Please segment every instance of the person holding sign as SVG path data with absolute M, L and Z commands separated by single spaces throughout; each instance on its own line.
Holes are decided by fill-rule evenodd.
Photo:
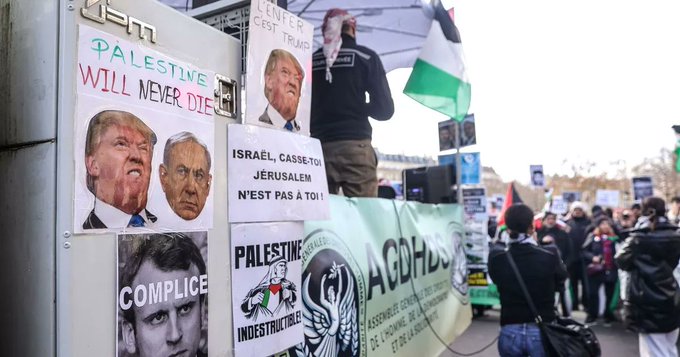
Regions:
M 184 220 L 193 220 L 201 213 L 205 205 L 210 189 L 212 177 L 210 173 L 211 157 L 206 145 L 193 134 L 188 132 L 181 132 L 167 139 L 164 151 L 163 162 L 159 167 L 160 181 L 168 203 L 174 212 Z
M 372 130 L 368 117 L 380 120 L 389 120 L 394 112 L 394 106 L 384 68 L 377 53 L 356 43 L 356 19 L 343 9 L 331 9 L 325 15 L 322 27 L 324 42 L 323 48 L 316 51 L 313 56 L 313 73 L 311 123 L 311 136 L 320 140 L 322 145 L 329 191 L 336 195 L 341 187 L 345 196 L 354 197 L 375 197 L 377 193 L 377 157 L 371 144 Z M 366 93 L 370 96 L 368 103 Z
M 143 227 L 155 222 L 157 218 L 146 209 L 148 188 L 151 174 L 151 164 L 154 146 L 157 140 L 155 133 L 141 120 L 129 112 L 114 110 L 106 110 L 97 114 L 90 120 L 86 136 L 85 151 L 85 164 L 87 172 L 87 188 L 95 197 L 94 207 L 83 224 L 83 229 L 119 228 L 126 227 Z
M 119 311 L 122 346 L 126 352 L 140 357 L 161 356 L 207 356 L 205 349 L 207 334 L 202 331 L 207 323 L 207 308 L 205 299 L 207 295 L 207 284 L 206 265 L 199 249 L 190 237 L 180 233 L 154 234 L 142 238 L 141 242 L 135 245 L 120 273 Z
M 263 114 L 259 117 L 259 121 L 265 123 L 269 124 L 277 128 L 283 128 L 289 131 L 299 132 L 300 126 L 295 119 L 300 98 L 303 78 L 304 74 L 302 67 L 295 57 L 289 52 L 282 49 L 274 49 L 270 54 L 265 67 L 264 80 L 264 93 L 269 103 Z

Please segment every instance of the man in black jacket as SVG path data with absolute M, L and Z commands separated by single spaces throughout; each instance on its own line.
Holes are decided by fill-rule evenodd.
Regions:
M 582 248 L 587 236 L 586 229 L 591 224 L 591 220 L 587 216 L 584 204 L 578 201 L 574 201 L 571 205 L 570 219 L 565 223 L 570 227 L 568 235 L 572 246 L 572 256 L 574 257 L 567 266 L 569 274 L 569 278 L 573 293 L 573 308 L 577 309 L 580 301 L 585 307 L 587 299 L 587 284 L 585 276 L 584 265 L 581 259 L 577 259 L 581 256 Z M 579 281 L 581 287 L 579 290 Z
M 556 247 L 563 262 L 567 266 L 571 265 L 573 258 L 571 242 L 567 233 L 564 228 L 560 227 L 557 223 L 557 215 L 552 212 L 546 212 L 543 218 L 541 227 L 537 231 L 537 236 L 539 244 L 545 247 L 549 245 Z M 563 316 L 571 316 L 571 307 L 569 301 L 566 296 L 565 288 L 560 289 L 560 296 L 559 298 Z
M 559 250 L 562 260 L 568 267 L 574 258 L 572 252 L 573 247 L 566 231 L 557 224 L 557 217 L 555 213 L 550 212 L 546 212 L 543 218 L 541 228 L 537 229 L 537 234 L 539 243 L 544 244 L 554 243 Z M 552 238 L 551 241 L 548 237 Z
M 642 212 L 643 216 L 639 219 L 635 229 L 619 250 L 615 258 L 617 265 L 623 270 L 629 273 L 629 281 L 624 292 L 624 321 L 629 328 L 639 331 L 640 356 L 678 356 L 676 344 L 680 322 L 680 289 L 673 273 L 680 259 L 680 235 L 677 231 L 678 227 L 671 224 L 665 216 L 665 201 L 657 197 L 648 197 L 643 201 Z
M 345 196 L 356 197 L 375 197 L 377 193 L 377 157 L 371 144 L 372 130 L 368 117 L 380 120 L 388 120 L 394 114 L 394 106 L 384 68 L 377 53 L 356 43 L 356 19 L 344 10 L 331 8 L 325 15 L 322 31 L 324 38 L 324 46 L 313 54 L 312 83 L 311 136 L 319 139 L 322 144 L 328 183 L 330 193 L 337 194 L 341 188 Z M 368 93 L 370 101 L 366 102 Z

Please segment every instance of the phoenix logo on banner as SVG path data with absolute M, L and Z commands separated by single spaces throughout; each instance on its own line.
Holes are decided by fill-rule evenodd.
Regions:
M 361 270 L 349 252 L 341 252 L 327 246 L 319 250 L 313 248 L 321 246 L 330 239 L 338 239 L 332 232 L 320 230 L 312 233 L 305 239 L 305 246 L 312 249 L 303 253 L 303 260 L 307 262 L 303 275 L 302 299 L 304 304 L 303 315 L 305 338 L 304 343 L 296 347 L 298 355 L 313 356 L 358 356 L 364 354 L 360 352 L 365 350 L 366 337 L 363 329 L 359 329 L 359 322 L 365 313 L 364 309 L 360 309 L 360 303 L 365 295 L 364 291 L 363 278 L 354 274 L 361 274 Z M 345 247 L 337 244 L 332 247 L 340 249 Z

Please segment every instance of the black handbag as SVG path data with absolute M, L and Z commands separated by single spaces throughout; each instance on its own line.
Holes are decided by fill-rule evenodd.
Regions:
M 543 345 L 547 355 L 553 357 L 597 357 L 601 356 L 601 350 L 599 342 L 594 332 L 591 328 L 572 319 L 559 317 L 557 314 L 555 320 L 547 323 L 543 321 L 537 310 L 508 248 L 507 253 L 508 261 L 517 279 L 538 326 L 541 332 Z

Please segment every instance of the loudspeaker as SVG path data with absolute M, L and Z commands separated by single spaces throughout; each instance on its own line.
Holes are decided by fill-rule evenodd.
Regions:
M 439 166 L 422 167 L 411 169 L 403 170 L 402 174 L 404 186 L 404 198 L 407 200 L 417 201 L 425 203 L 457 203 L 457 197 L 455 188 L 456 182 L 455 166 L 451 165 L 441 165 Z

